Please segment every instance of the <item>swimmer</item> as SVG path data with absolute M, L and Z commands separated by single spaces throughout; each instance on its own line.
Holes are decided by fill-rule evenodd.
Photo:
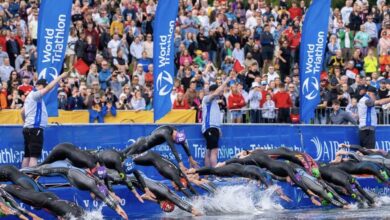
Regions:
M 84 213 L 83 209 L 73 202 L 68 201 L 59 199 L 54 193 L 50 192 L 37 192 L 31 189 L 25 189 L 19 186 L 15 185 L 4 185 L 3 183 L 0 187 L 8 193 L 15 197 L 19 199 L 23 202 L 35 208 L 42 209 L 42 208 L 48 210 L 52 214 L 60 219 L 71 219 L 71 217 L 77 217 L 75 218 L 81 217 Z
M 186 170 L 186 169 L 178 154 L 175 144 L 181 144 L 188 157 L 191 167 L 198 167 L 197 162 L 193 158 L 190 151 L 186 138 L 184 131 L 178 131 L 174 126 L 165 125 L 157 128 L 148 136 L 138 138 L 135 143 L 132 144 L 122 152 L 127 156 L 136 154 L 140 154 L 149 150 L 158 145 L 162 144 L 166 142 L 170 148 L 176 159 L 179 164 L 180 170 Z
M 212 168 L 214 167 L 205 167 L 197 169 L 190 169 L 186 172 L 189 174 L 193 174 L 196 173 L 200 175 L 212 175 L 222 177 L 242 177 L 255 180 L 262 184 L 267 188 L 273 185 L 272 177 L 264 170 L 256 166 L 252 165 L 242 165 L 237 163 L 233 163 L 224 166 L 218 167 Z M 288 196 L 287 197 L 279 187 L 276 191 L 281 198 L 286 201 L 290 202 L 292 200 Z
M 21 171 L 29 175 L 38 176 L 61 176 L 67 179 L 71 185 L 81 190 L 90 191 L 93 198 L 97 197 L 113 209 L 121 216 L 125 219 L 127 219 L 127 215 L 121 207 L 118 202 L 120 199 L 116 197 L 114 193 L 110 192 L 104 184 L 100 179 L 105 179 L 107 174 L 105 167 L 99 167 L 95 173 L 98 177 L 90 175 L 88 172 L 82 169 L 75 167 L 67 161 L 57 161 L 50 164 L 41 165 L 37 167 L 27 168 L 23 168 Z

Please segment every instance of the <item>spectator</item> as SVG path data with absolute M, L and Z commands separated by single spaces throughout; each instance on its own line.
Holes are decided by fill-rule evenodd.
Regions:
M 359 118 L 358 114 L 357 99 L 352 97 L 351 102 L 346 108 L 346 112 L 350 113 L 353 119 L 357 122 L 358 122 Z
M 264 62 L 263 71 L 264 73 L 266 66 L 267 68 L 273 58 L 274 50 L 274 40 L 272 35 L 270 32 L 270 26 L 266 24 L 265 26 L 264 24 L 264 30 L 261 35 L 260 37 L 260 41 L 262 48 L 262 58 Z
M 119 110 L 132 110 L 132 106 L 131 105 L 128 101 L 128 98 L 126 94 L 124 93 L 123 93 L 119 96 L 119 100 L 116 103 L 116 109 Z
M 96 64 L 91 64 L 89 70 L 89 72 L 87 78 L 87 85 L 88 87 L 92 87 L 92 83 L 95 81 L 99 81 L 99 75 Z
M 142 58 L 138 60 L 138 62 L 137 66 L 142 64 L 143 72 L 148 72 L 148 69 L 149 65 L 153 63 L 153 60 L 147 56 L 147 52 L 145 51 L 143 51 L 142 54 Z
M 244 51 L 241 47 L 239 42 L 237 42 L 236 44 L 235 42 L 234 48 L 232 54 L 233 59 L 238 60 L 242 66 L 244 64 L 245 56 Z
M 376 47 L 378 42 L 378 32 L 376 24 L 373 21 L 373 16 L 371 15 L 369 15 L 366 17 L 367 21 L 363 24 L 364 26 L 366 31 L 370 38 L 370 41 L 369 46 L 372 47 Z
M 275 103 L 276 108 L 278 108 L 278 122 L 281 123 L 289 123 L 290 119 L 290 108 L 292 107 L 292 103 L 291 98 L 288 92 L 286 92 L 284 84 L 280 84 L 279 89 L 279 91 L 273 96 L 273 100 Z
M 80 96 L 80 93 L 78 88 L 77 87 L 73 87 L 72 91 L 72 95 L 69 97 L 68 97 L 66 109 L 69 110 L 80 110 L 84 108 L 84 101 L 82 96 Z M 82 88 L 81 85 L 80 88 Z
M 22 109 L 23 105 L 23 101 L 21 96 L 19 94 L 18 90 L 13 90 L 12 93 L 12 97 L 8 104 L 9 107 L 10 105 L 10 109 Z
M 274 66 L 269 66 L 268 69 L 267 77 L 268 83 L 269 84 L 270 82 L 275 80 L 275 78 L 279 77 L 279 75 L 275 70 Z
M 231 93 L 228 98 L 228 108 L 230 111 L 233 124 L 234 123 L 242 123 L 242 113 L 240 109 L 245 106 L 245 101 L 243 96 L 238 91 L 237 87 L 238 85 L 237 84 L 233 84 L 230 88 L 231 89 Z
M 368 44 L 370 40 L 370 36 L 368 34 L 365 30 L 365 26 L 361 25 L 360 27 L 360 31 L 357 32 L 354 38 L 354 48 L 356 49 L 360 49 L 364 57 L 367 53 Z
M 378 62 L 377 57 L 374 56 L 374 52 L 373 49 L 369 48 L 367 56 L 364 59 L 364 70 L 366 74 L 366 76 L 371 76 L 374 71 L 375 73 L 378 69 Z
M 361 9 L 359 5 L 354 3 L 353 10 L 350 14 L 349 19 L 349 24 L 351 31 L 353 31 L 355 33 L 359 31 L 361 26 L 363 22 L 362 23 L 362 18 L 360 17 L 360 13 Z
M 132 106 L 134 110 L 138 111 L 143 110 L 145 110 L 146 104 L 145 100 L 141 95 L 141 91 L 139 90 L 135 90 L 133 98 L 131 100 L 131 106 Z
M 386 88 L 386 81 L 385 79 L 381 79 L 379 85 L 380 83 L 380 86 L 378 90 L 378 95 L 379 99 L 383 99 L 389 97 L 389 90 L 390 89 Z
M 3 50 L 3 46 L 1 44 L 0 47 L 0 66 L 2 66 L 5 58 L 9 58 L 8 53 Z
M 26 95 L 33 90 L 33 86 L 30 85 L 30 78 L 28 76 L 24 76 L 22 80 L 22 86 L 21 84 L 18 88 L 18 92 L 19 91 L 24 95 Z M 12 77 L 12 74 L 17 75 L 17 74 L 14 70 L 11 74 Z
M 102 101 L 100 96 L 97 92 L 93 95 L 93 99 L 92 104 L 90 109 L 89 107 L 89 121 L 90 123 L 94 123 L 96 121 L 99 123 L 104 123 L 104 118 L 110 111 L 111 115 L 116 116 L 116 111 L 115 106 L 114 108 L 110 102 L 109 102 L 105 105 L 100 101 Z
M 263 122 L 268 123 L 274 123 L 275 121 L 276 114 L 275 111 L 275 104 L 270 94 L 267 94 L 266 97 L 266 99 L 264 103 L 262 108 L 262 112 Z
M 110 29 L 110 35 L 113 36 L 116 34 L 121 35 L 123 35 L 124 29 L 124 25 L 122 21 L 122 15 L 120 15 L 116 16 L 116 17 L 111 24 Z
M 133 64 L 137 64 L 138 60 L 142 58 L 142 52 L 144 51 L 144 47 L 142 43 L 141 42 L 140 37 L 135 37 L 134 41 L 131 43 L 130 48 L 130 54 L 132 55 L 133 59 Z
M 144 72 L 142 64 L 139 64 L 138 62 L 136 70 L 133 72 L 133 76 L 137 76 L 139 80 L 139 85 L 144 86 L 145 84 L 145 72 Z
M 177 96 L 173 103 L 173 109 L 190 109 L 190 107 L 188 103 L 187 99 L 184 98 L 184 94 L 182 92 L 178 92 L 180 93 L 177 93 Z
M 352 56 L 351 51 L 352 53 L 352 49 L 354 38 L 353 34 L 350 30 L 349 26 L 347 24 L 345 27 L 338 30 L 338 37 L 340 40 L 340 46 L 342 51 L 342 55 L 345 60 L 350 60 Z
M 330 114 L 330 120 L 332 124 L 348 124 L 348 122 L 349 122 L 355 125 L 357 124 L 356 120 L 353 118 L 351 114 L 340 109 L 340 102 L 337 100 L 333 100 L 332 105 L 333 112 Z
M 112 39 L 109 42 L 107 46 L 109 50 L 112 57 L 117 57 L 117 53 L 121 43 L 121 41 L 118 34 L 114 34 Z
M 111 78 L 111 71 L 109 67 L 109 65 L 107 61 L 103 61 L 102 64 L 102 69 L 99 73 L 99 82 L 102 90 L 106 90 L 107 86 L 108 88 L 108 83 Z
M 68 105 L 67 94 L 65 92 L 61 91 L 58 94 L 58 109 L 65 110 L 66 110 Z
M 7 81 L 10 77 L 11 72 L 14 70 L 14 66 L 13 68 L 10 64 L 10 60 L 9 58 L 5 58 L 3 62 L 3 65 L 0 66 L 0 77 L 1 81 Z
M 90 65 L 94 62 L 95 62 L 97 52 L 97 48 L 95 44 L 93 44 L 92 37 L 90 36 L 89 35 L 86 39 L 87 44 L 85 46 L 85 51 L 84 56 L 85 54 L 84 61 L 89 65 Z
M 290 62 L 291 58 L 291 52 L 289 48 L 288 47 L 288 41 L 283 41 L 282 46 L 278 52 L 277 51 L 276 57 L 278 60 L 279 68 L 282 82 L 283 80 L 284 82 L 285 77 L 290 75 L 290 70 L 291 66 Z
M 250 117 L 251 123 L 260 123 L 261 121 L 261 115 L 260 102 L 262 98 L 262 94 L 260 91 L 260 84 L 257 82 L 253 82 L 248 96 L 250 112 Z

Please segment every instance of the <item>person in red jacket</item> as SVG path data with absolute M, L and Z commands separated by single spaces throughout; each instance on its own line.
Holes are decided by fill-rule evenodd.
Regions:
M 241 123 L 242 121 L 242 112 L 239 110 L 246 105 L 244 98 L 241 93 L 239 93 L 237 88 L 237 84 L 233 84 L 230 89 L 231 89 L 231 93 L 228 98 L 228 109 L 230 110 L 233 124 L 234 123 Z
M 184 98 L 184 94 L 181 92 L 180 91 L 177 95 L 177 97 L 174 102 L 173 105 L 173 109 L 190 109 L 190 107 L 188 103 L 187 99 Z
M 279 90 L 275 95 L 274 93 L 273 99 L 275 103 L 276 108 L 278 108 L 278 122 L 281 123 L 289 123 L 290 119 L 290 108 L 292 107 L 292 103 L 291 98 L 288 92 L 286 91 L 285 86 L 282 82 L 279 86 Z
M 296 2 L 294 1 L 292 2 L 292 6 L 289 10 L 288 8 L 288 11 L 290 15 L 290 19 L 293 20 L 297 17 L 302 18 L 302 9 L 299 7 L 298 7 Z

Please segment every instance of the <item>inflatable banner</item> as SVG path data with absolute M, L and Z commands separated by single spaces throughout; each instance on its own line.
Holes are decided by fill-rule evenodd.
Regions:
M 71 16 L 72 0 L 63 0 L 59 1 L 55 0 L 43 0 L 40 5 L 38 21 L 39 24 L 38 29 L 38 44 L 37 49 L 38 53 L 37 66 L 37 70 L 40 78 L 46 79 L 48 83 L 61 74 L 66 50 L 70 27 Z M 54 88 L 52 91 L 45 95 L 44 99 L 49 117 L 58 116 L 58 107 L 57 88 Z

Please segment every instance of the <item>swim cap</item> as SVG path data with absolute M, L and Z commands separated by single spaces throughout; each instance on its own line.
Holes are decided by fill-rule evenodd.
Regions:
M 98 166 L 94 174 L 100 179 L 105 179 L 107 176 L 107 170 L 105 166 L 100 166 L 99 168 Z
M 98 190 L 103 194 L 106 196 L 108 195 L 108 190 L 106 186 L 102 184 L 100 185 L 98 185 Z
M 124 170 L 126 174 L 131 174 L 133 172 L 135 165 L 133 159 L 130 157 L 128 157 L 123 163 L 123 170 Z
M 175 206 L 173 203 L 167 200 L 164 200 L 160 202 L 160 206 L 163 211 L 166 212 L 172 212 L 174 210 Z
M 355 199 L 357 198 L 357 195 L 354 193 L 352 193 L 351 196 L 354 200 Z
M 333 197 L 333 193 L 332 192 L 328 192 L 327 195 L 330 196 L 328 197 L 332 199 Z
M 183 186 L 187 188 L 188 187 L 188 183 L 186 179 L 182 177 L 181 179 L 180 177 L 180 182 L 181 182 Z
M 322 207 L 323 206 L 325 206 L 329 205 L 329 202 L 327 200 L 323 199 L 321 202 Z
M 383 177 L 384 177 L 387 181 L 389 177 L 386 171 L 385 170 L 381 170 L 380 172 Z
M 320 177 L 320 173 L 318 168 L 312 168 L 311 170 L 313 177 L 318 178 Z
M 184 132 L 185 131 L 177 131 L 176 134 L 175 138 L 175 142 L 179 144 L 184 142 L 186 140 L 186 136 Z

